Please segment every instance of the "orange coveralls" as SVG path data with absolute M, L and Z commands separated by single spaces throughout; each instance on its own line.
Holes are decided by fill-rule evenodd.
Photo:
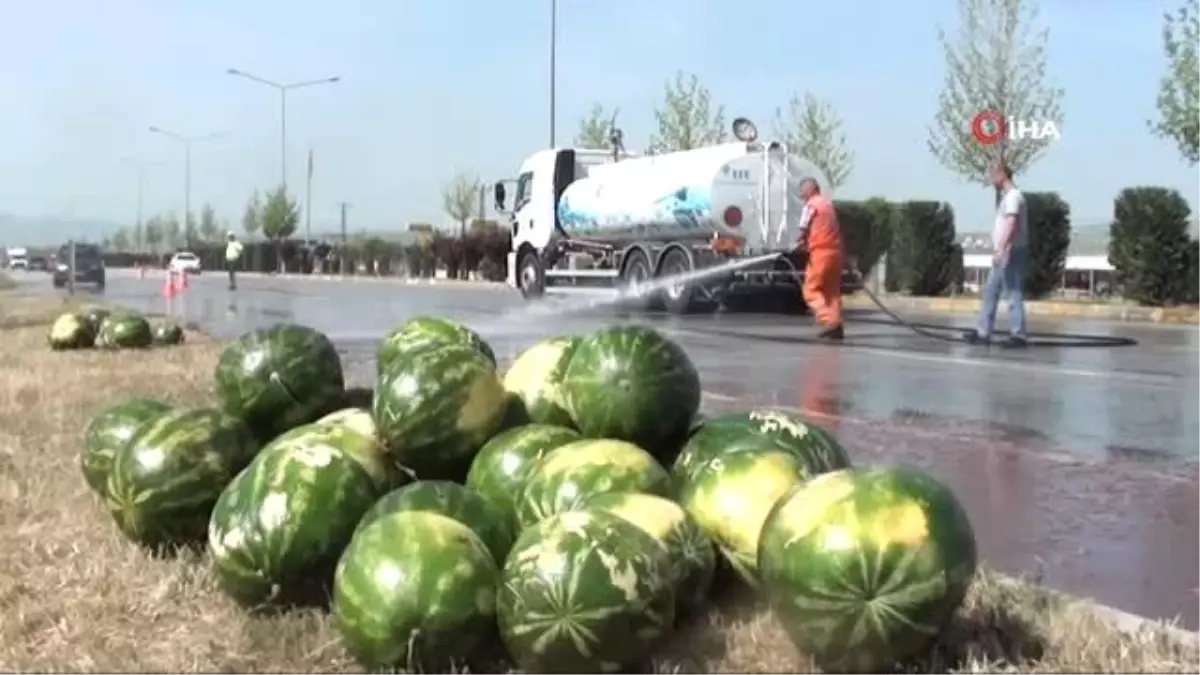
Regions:
M 809 255 L 807 267 L 804 274 L 803 297 L 813 312 L 818 324 L 831 328 L 842 324 L 841 280 L 843 268 L 843 257 L 840 229 L 833 203 L 822 194 L 815 194 L 808 199 L 809 218 L 807 246 Z

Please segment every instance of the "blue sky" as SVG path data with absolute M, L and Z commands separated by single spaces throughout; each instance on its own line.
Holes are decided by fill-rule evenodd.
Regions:
M 121 157 L 153 162 L 146 181 L 145 211 L 182 209 L 182 149 L 146 129 L 151 123 L 189 134 L 227 132 L 225 137 L 194 146 L 192 202 L 212 202 L 220 214 L 236 222 L 249 191 L 279 181 L 278 97 L 267 88 L 224 74 L 232 66 L 281 82 L 340 75 L 341 83 L 293 92 L 288 107 L 289 182 L 302 187 L 308 147 L 317 155 L 312 209 L 315 229 L 336 223 L 338 201 L 352 202 L 351 229 L 397 228 L 410 221 L 444 222 L 438 190 L 460 168 L 490 179 L 512 176 L 523 157 L 548 143 L 548 0 L 485 2 L 461 0 L 344 0 L 340 3 L 272 0 L 43 0 L 8 11 L 0 27 L 0 211 L 133 220 L 137 173 Z M 955 206 L 960 232 L 987 229 L 989 194 L 942 169 L 925 149 L 925 130 L 934 112 L 943 71 L 936 27 L 955 27 L 955 0 L 897 3 L 872 0 L 820 3 L 773 0 L 559 0 L 558 141 L 566 144 L 593 100 L 618 107 L 631 150 L 648 138 L 663 82 L 679 69 L 699 75 L 731 113 L 759 119 L 761 129 L 793 90 L 815 92 L 837 106 L 857 156 L 856 167 L 840 197 L 940 198 Z M 1115 192 L 1133 183 L 1175 186 L 1197 204 L 1197 170 L 1184 164 L 1172 146 L 1145 131 L 1164 64 L 1160 42 L 1161 16 L 1176 0 L 1042 0 L 1040 22 L 1050 28 L 1049 74 L 1066 89 L 1062 140 L 1020 180 L 1028 190 L 1059 190 L 1072 205 L 1077 225 L 1106 222 Z

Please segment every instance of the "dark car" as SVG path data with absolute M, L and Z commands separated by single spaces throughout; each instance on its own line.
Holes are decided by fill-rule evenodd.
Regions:
M 89 283 L 94 284 L 99 288 L 105 288 L 106 274 L 102 251 L 97 244 L 76 243 L 75 248 L 75 268 L 73 275 L 75 283 Z M 71 266 L 71 255 L 69 245 L 63 245 L 55 256 L 56 264 L 53 274 L 53 285 L 60 288 L 66 285 L 72 273 Z
M 42 256 L 33 256 L 28 259 L 27 269 L 31 271 L 48 271 L 49 268 L 48 263 L 46 258 Z

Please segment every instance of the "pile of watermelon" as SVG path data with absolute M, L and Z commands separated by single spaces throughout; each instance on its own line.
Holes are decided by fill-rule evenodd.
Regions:
M 184 333 L 179 325 L 170 321 L 153 324 L 144 317 L 137 314 L 125 311 L 114 313 L 102 308 L 91 308 L 82 311 L 64 313 L 53 322 L 47 336 L 48 343 L 53 350 L 73 350 L 93 348 L 116 349 L 144 348 L 180 344 L 184 341 Z
M 826 669 L 872 673 L 926 652 L 960 604 L 975 574 L 976 550 L 972 528 L 954 495 L 938 481 L 916 469 L 854 467 L 839 441 L 818 426 L 778 410 L 757 410 L 705 419 L 698 414 L 702 383 L 684 349 L 653 328 L 623 326 L 543 341 L 520 354 L 501 374 L 492 347 L 467 326 L 426 316 L 398 326 L 380 343 L 374 391 L 347 389 L 337 350 L 326 336 L 310 328 L 288 324 L 246 334 L 224 351 L 215 373 L 216 402 L 211 408 L 177 409 L 150 398 L 121 402 L 91 422 L 84 445 L 83 473 L 128 538 L 150 548 L 194 546 L 206 549 L 221 589 L 249 611 L 312 604 L 327 606 L 349 652 L 369 668 L 442 669 L 489 659 L 502 647 L 516 667 L 528 672 L 591 673 L 642 669 L 679 622 L 709 607 L 718 581 L 727 580 L 761 594 L 798 647 Z

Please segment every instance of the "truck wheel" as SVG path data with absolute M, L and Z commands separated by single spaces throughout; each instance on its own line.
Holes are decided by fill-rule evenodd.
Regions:
M 670 313 L 679 315 L 686 314 L 692 309 L 692 299 L 694 291 L 694 286 L 691 282 L 665 287 L 662 293 L 663 301 L 666 308 Z M 658 279 L 687 273 L 693 270 L 692 260 L 685 251 L 678 248 L 670 248 L 663 256 L 659 266 Z
M 640 295 L 636 294 L 638 288 L 650 282 L 653 277 L 650 262 L 646 254 L 641 249 L 634 249 L 626 255 L 620 276 L 623 294 L 629 294 L 622 304 L 639 311 L 650 308 L 655 301 L 654 294 L 643 291 Z
M 543 264 L 535 251 L 526 251 L 519 258 L 517 270 L 517 282 L 523 297 L 527 299 L 535 299 L 543 296 L 545 289 L 545 274 Z

